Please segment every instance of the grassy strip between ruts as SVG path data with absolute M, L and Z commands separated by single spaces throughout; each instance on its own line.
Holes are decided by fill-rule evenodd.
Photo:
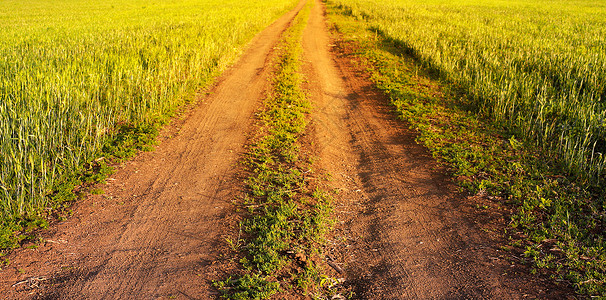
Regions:
M 246 168 L 250 175 L 246 182 L 248 191 L 241 204 L 246 218 L 240 223 L 245 242 L 239 249 L 242 256 L 240 261 L 243 271 L 215 284 L 222 292 L 223 298 L 236 299 L 267 299 L 278 293 L 302 293 L 314 297 L 319 294 L 323 283 L 328 282 L 319 267 L 322 257 L 321 246 L 324 242 L 324 234 L 331 228 L 331 196 L 315 185 L 311 162 L 312 158 L 302 147 L 300 137 L 305 133 L 310 105 L 301 87 L 302 79 L 300 74 L 301 36 L 307 22 L 312 2 L 308 2 L 285 33 L 278 47 L 277 64 L 271 90 L 258 117 L 258 126 L 245 160 Z
M 521 142 L 509 131 L 490 120 L 479 115 L 469 103 L 466 96 L 447 78 L 441 78 L 432 71 L 420 67 L 419 62 L 407 55 L 406 49 L 397 41 L 391 40 L 372 30 L 365 19 L 353 16 L 346 7 L 332 6 L 328 3 L 330 18 L 342 37 L 341 43 L 347 48 L 354 49 L 354 58 L 367 70 L 376 86 L 388 95 L 402 118 L 418 132 L 418 141 L 428 147 L 435 157 L 448 165 L 458 185 L 471 193 L 490 199 L 493 206 L 510 212 L 511 218 L 510 226 L 504 229 L 504 236 L 510 240 L 510 244 L 502 247 L 508 251 L 517 249 L 524 252 L 525 261 L 532 264 L 534 272 L 547 274 L 557 281 L 566 281 L 573 285 L 579 293 L 597 296 L 606 296 L 606 243 L 604 239 L 606 215 L 603 199 L 606 194 L 603 188 L 585 186 L 575 181 L 559 167 L 553 159 Z

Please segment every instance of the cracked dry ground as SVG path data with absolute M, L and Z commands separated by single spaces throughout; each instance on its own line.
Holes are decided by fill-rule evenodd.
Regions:
M 0 272 L 0 296 L 9 299 L 212 299 L 219 295 L 210 283 L 221 278 L 233 267 L 220 262 L 225 249 L 224 234 L 233 229 L 235 211 L 231 200 L 243 189 L 238 179 L 238 159 L 242 155 L 256 110 L 260 108 L 270 73 L 268 65 L 279 37 L 306 3 L 302 2 L 255 37 L 239 61 L 222 75 L 206 96 L 180 120 L 165 128 L 155 151 L 141 154 L 121 166 L 104 187 L 105 195 L 92 195 L 74 205 L 73 216 L 42 234 L 46 241 L 36 249 L 18 249 L 9 256 L 11 264 Z M 309 135 L 314 142 L 311 150 L 319 156 L 319 168 L 333 177 L 327 184 L 340 192 L 336 197 L 336 217 L 339 221 L 331 237 L 330 253 L 344 269 L 345 283 L 359 299 L 489 299 L 566 298 L 563 292 L 511 265 L 505 256 L 499 252 L 493 237 L 482 230 L 468 197 L 460 194 L 424 148 L 415 143 L 415 134 L 391 112 L 386 100 L 352 64 L 335 42 L 328 29 L 323 5 L 319 0 L 315 2 L 303 38 L 303 71 L 307 80 L 306 87 L 313 105 Z

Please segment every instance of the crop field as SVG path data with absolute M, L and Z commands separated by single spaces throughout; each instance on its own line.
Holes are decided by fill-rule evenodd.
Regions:
M 295 4 L 292 0 L 235 1 L 198 1 L 188 0 L 166 1 L 79 1 L 75 0 L 47 1 L 9 1 L 0 2 L 0 216 L 4 223 L 17 218 L 39 214 L 46 204 L 48 194 L 59 180 L 79 170 L 86 163 L 96 158 L 103 145 L 117 134 L 119 126 L 147 126 L 159 123 L 177 107 L 192 99 L 196 91 L 207 85 L 236 58 L 244 44 L 256 33 Z
M 568 171 L 588 182 L 598 183 L 605 170 L 606 136 L 606 4 L 602 1 L 485 1 L 467 0 L 463 1 L 359 0 L 339 0 L 334 2 L 346 9 L 354 16 L 366 19 L 377 33 L 398 42 L 410 54 L 448 77 L 469 91 L 475 105 L 482 111 L 513 131 L 520 137 L 539 146 L 558 159 Z

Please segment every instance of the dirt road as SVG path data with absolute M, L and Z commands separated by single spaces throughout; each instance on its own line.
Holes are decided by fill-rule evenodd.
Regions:
M 267 86 L 267 62 L 280 35 L 305 3 L 301 2 L 294 10 L 286 14 L 256 37 L 238 63 L 225 73 L 201 104 L 190 112 L 178 129 L 169 128 L 156 151 L 141 154 L 122 168 L 109 179 L 103 195 L 91 196 L 74 206 L 74 216 L 45 233 L 46 242 L 35 249 L 21 249 L 10 255 L 11 265 L 0 272 L 0 295 L 10 299 L 34 298 L 57 299 L 130 299 L 213 299 L 217 296 L 209 282 L 222 270 L 214 264 L 221 256 L 222 234 L 230 230 L 228 224 L 233 209 L 231 201 L 243 185 L 234 180 L 237 161 L 242 152 L 253 117 Z M 424 148 L 414 143 L 415 135 L 391 113 L 386 101 L 334 46 L 326 26 L 322 3 L 318 0 L 310 0 L 316 2 L 303 38 L 305 74 L 314 108 L 312 115 L 312 135 L 321 168 L 332 175 L 331 187 L 340 190 L 336 208 L 340 223 L 335 232 L 331 253 L 345 270 L 346 284 L 359 299 L 509 299 L 559 296 L 532 277 L 515 273 L 493 244 L 491 238 L 475 222 L 473 212 L 467 209 L 465 196 L 459 194 Z
M 21 249 L 11 256 L 11 266 L 0 272 L 0 295 L 7 298 L 20 298 L 39 295 L 43 298 L 55 299 L 150 299 L 175 297 L 179 299 L 206 299 L 211 297 L 211 289 L 199 275 L 208 276 L 212 269 L 212 263 L 219 256 L 217 244 L 222 242 L 221 235 L 226 232 L 223 220 L 240 185 L 231 181 L 255 111 L 260 103 L 268 83 L 268 59 L 281 34 L 304 4 L 303 2 L 266 29 L 253 40 L 239 62 L 223 75 L 200 106 L 192 111 L 174 137 L 165 139 L 153 152 L 142 154 L 122 168 L 108 180 L 104 195 L 90 197 L 74 207 L 75 215 L 68 221 L 60 224 L 46 237 L 47 242 L 36 249 Z

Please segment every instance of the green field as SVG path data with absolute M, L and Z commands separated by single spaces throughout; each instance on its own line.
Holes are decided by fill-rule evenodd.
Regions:
M 340 0 L 334 2 L 349 10 L 350 14 L 369 22 L 377 33 L 399 42 L 411 55 L 445 75 L 469 91 L 474 103 L 480 110 L 505 126 L 514 129 L 518 136 L 532 142 L 556 157 L 568 171 L 584 180 L 597 184 L 604 179 L 606 142 L 606 1 L 483 1 L 473 0 L 453 1 L 437 0 L 423 1 L 401 0 Z
M 48 195 L 61 180 L 81 170 L 84 164 L 96 158 L 104 145 L 118 134 L 118 128 L 154 126 L 166 120 L 177 107 L 193 99 L 196 92 L 211 82 L 213 77 L 235 60 L 244 45 L 256 33 L 295 4 L 293 0 L 216 1 L 177 0 L 173 1 L 81 1 L 77 0 L 43 1 L 9 1 L 0 2 L 0 217 L 5 226 L 19 218 L 37 216 L 48 203 Z

